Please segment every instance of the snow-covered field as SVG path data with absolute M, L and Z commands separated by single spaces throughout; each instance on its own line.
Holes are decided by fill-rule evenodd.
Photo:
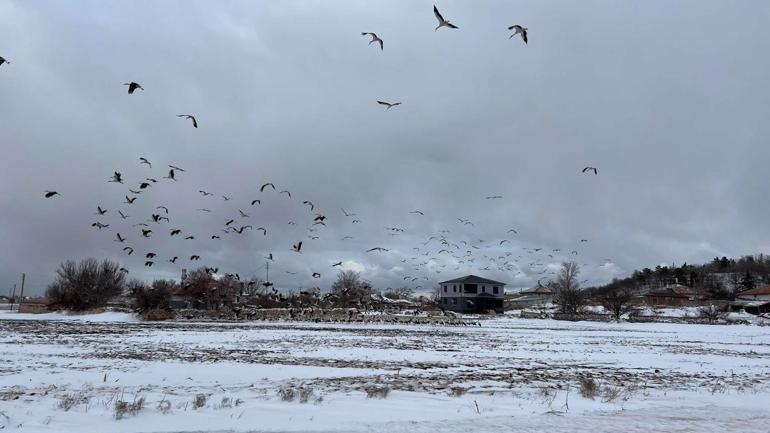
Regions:
M 56 314 L 37 316 L 0 312 L 0 426 L 7 431 L 44 432 L 320 431 L 355 432 L 637 432 L 768 431 L 770 391 L 770 332 L 767 327 L 666 324 L 577 323 L 509 318 L 483 321 L 481 327 L 455 327 L 290 323 L 144 323 L 117 313 L 81 317 Z M 592 378 L 598 389 L 595 398 L 580 396 L 580 379 Z M 137 411 L 118 414 L 115 402 L 136 403 Z

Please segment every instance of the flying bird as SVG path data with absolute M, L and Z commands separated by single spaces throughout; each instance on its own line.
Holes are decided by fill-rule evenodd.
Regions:
M 260 192 L 263 192 L 266 187 L 269 186 L 274 190 L 275 190 L 275 188 L 274 184 L 270 183 L 266 183 L 262 185 L 260 189 Z
M 434 4 L 434 14 L 439 23 L 439 25 L 433 30 L 436 31 L 442 27 L 446 27 L 454 29 L 459 29 L 456 25 L 452 24 L 447 20 L 445 20 L 438 10 L 436 6 Z
M 528 42 L 527 31 L 528 29 L 519 25 L 513 25 L 507 28 L 510 30 L 514 30 L 514 33 L 509 36 L 509 40 L 518 34 L 522 35 L 521 36 L 526 45 Z
M 362 32 L 361 35 L 366 36 L 366 35 L 370 35 L 372 39 L 370 40 L 369 45 L 370 45 L 375 42 L 378 42 L 381 48 L 381 52 L 383 49 L 383 40 L 376 35 L 375 33 L 371 32 Z
M 6 59 L 1 56 L 0 57 L 0 65 L 2 65 L 4 63 L 8 64 L 9 66 L 10 64 L 10 62 L 6 60 Z
M 123 251 L 127 251 L 127 254 L 130 255 L 133 253 L 134 249 L 132 247 L 128 247 L 128 246 L 123 248 Z
M 179 114 L 181 115 L 177 115 L 177 117 L 182 118 L 190 119 L 191 120 L 194 127 L 194 128 L 198 128 L 197 120 L 196 119 L 193 115 L 185 114 Z
M 170 231 L 170 236 L 174 236 L 180 234 L 181 232 L 181 230 L 179 229 L 174 229 Z
M 252 206 L 256 204 L 261 204 L 261 200 L 257 199 L 251 201 L 251 206 Z
M 321 274 L 319 273 L 315 272 L 312 274 L 313 278 L 320 278 L 321 276 Z
M 422 211 L 417 210 L 409 212 L 412 214 L 418 214 L 422 216 L 424 216 L 424 213 Z
M 122 176 L 120 172 L 115 171 L 108 181 L 108 182 L 123 183 L 122 178 Z
M 389 110 L 390 108 L 403 104 L 400 102 L 396 102 L 392 103 L 378 100 L 377 102 L 378 104 L 383 105 L 387 107 L 386 110 Z
M 338 262 L 332 265 L 332 267 L 342 266 L 343 262 L 339 261 L 341 262 Z
M 280 194 L 284 193 L 288 195 L 289 198 L 291 198 L 291 193 L 287 190 L 283 190 L 278 193 Z
M 118 213 L 122 220 L 123 219 L 127 219 L 129 217 L 121 212 L 123 211 L 121 211 L 119 209 Z
M 369 252 L 377 251 L 380 252 L 387 252 L 391 250 L 385 248 L 379 247 L 375 247 L 368 250 L 366 251 Z
M 225 201 L 229 201 L 233 198 L 231 197 L 227 197 L 229 196 L 222 195 L 222 197 L 224 200 Z
M 292 250 L 298 253 L 301 253 L 302 243 L 302 241 L 299 241 L 298 243 L 292 246 Z
M 137 197 L 134 197 L 130 198 L 127 196 L 125 196 L 126 202 L 124 203 L 129 204 L 133 204 Z
M 502 199 L 503 197 L 504 196 L 496 195 L 494 196 L 488 196 L 484 198 L 486 199 Z
M 168 165 L 168 167 L 177 171 L 181 172 L 185 172 L 186 170 L 183 169 L 172 165 Z
M 168 208 L 165 206 L 157 206 L 156 209 L 163 209 L 167 215 L 169 213 Z
M 116 235 L 117 237 L 116 242 L 118 242 L 123 243 L 125 240 L 126 239 L 122 237 L 120 233 L 117 233 Z
M 154 263 L 153 261 L 146 261 L 144 265 L 147 267 L 151 267 Z
M 137 83 L 132 81 L 133 82 L 123 83 L 123 85 L 128 85 L 128 94 L 133 94 L 136 89 L 139 89 L 144 90 L 142 86 L 141 85 Z
M 199 194 L 200 192 L 204 197 L 207 196 L 213 196 L 213 193 L 209 193 L 209 192 L 203 190 L 199 190 Z
M 104 209 L 103 209 L 99 206 L 97 206 L 97 210 L 96 214 L 99 215 L 103 215 L 108 211 Z
M 175 177 L 175 171 L 174 169 L 170 169 L 168 175 L 168 176 L 163 177 L 166 179 L 176 180 Z
M 149 238 L 152 231 L 151 229 L 141 229 L 142 235 L 144 237 Z
M 582 171 L 582 173 L 584 173 L 588 172 L 593 171 L 596 176 L 598 173 L 597 169 L 594 167 L 585 167 Z
M 151 162 L 145 158 L 143 157 L 139 157 L 140 163 L 148 165 L 151 169 L 152 165 Z
M 174 263 L 175 263 L 178 258 L 179 257 L 176 256 L 172 257 L 170 260 L 169 258 L 169 262 Z
M 200 256 L 196 255 L 191 255 L 190 258 L 191 261 L 195 260 L 199 260 L 200 258 Z
M 303 201 L 303 204 L 310 206 L 312 212 L 314 209 L 314 204 L 308 200 L 304 200 L 306 201 Z
M 57 195 L 61 195 L 58 192 L 54 191 L 45 191 L 44 196 L 46 198 L 51 198 Z
M 239 208 L 238 211 L 240 213 L 241 217 L 245 218 L 249 218 L 249 215 L 248 215 L 241 210 Z
M 146 258 L 150 259 L 154 258 L 157 254 L 155 253 L 150 252 L 145 255 Z
M 199 211 L 206 212 L 212 212 L 210 211 L 212 210 L 203 208 L 199 208 L 195 210 Z

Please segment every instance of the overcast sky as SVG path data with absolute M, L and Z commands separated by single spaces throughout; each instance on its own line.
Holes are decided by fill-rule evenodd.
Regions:
M 88 257 L 114 258 L 139 278 L 178 277 L 180 269 L 206 265 L 247 276 L 264 273 L 264 256 L 273 252 L 270 280 L 283 288 L 329 287 L 338 270 L 331 264 L 341 261 L 380 288 L 402 286 L 404 275 L 421 279 L 410 286 L 434 287 L 436 282 L 471 273 L 498 279 L 515 288 L 532 286 L 563 259 L 577 259 L 589 284 L 603 283 L 642 267 L 770 251 L 770 185 L 766 173 L 770 163 L 770 3 L 753 1 L 439 1 L 436 6 L 460 29 L 438 29 L 429 1 L 230 1 L 224 2 L 0 1 L 0 55 L 11 62 L 0 67 L 0 294 L 27 275 L 27 293 L 42 293 L 61 261 Z M 153 237 L 143 240 L 135 224 L 147 220 L 157 205 L 168 205 L 170 223 L 152 224 Z M 147 176 L 159 179 L 131 205 L 123 204 L 125 194 Z M 269 233 L 245 230 L 242 236 L 220 232 L 231 216 L 237 225 L 265 226 Z M 309 233 L 314 215 L 302 201 L 311 200 L 328 224 Z M 529 44 L 508 35 L 513 23 L 529 27 Z M 126 257 L 114 236 L 119 231 L 137 251 Z M 443 231 L 455 255 L 437 252 L 448 246 L 427 239 Z M 176 182 L 164 179 L 168 163 L 185 169 Z M 292 192 L 292 197 L 258 189 L 265 181 Z M 359 33 L 372 31 L 384 39 L 384 52 Z M 129 96 L 122 82 L 138 81 L 146 89 Z M 143 267 L 145 252 L 159 253 L 152 268 Z M 106 182 L 115 169 L 123 174 L 125 185 Z M 199 129 L 174 115 L 195 113 Z M 387 112 L 375 100 L 403 101 Z M 168 236 L 173 227 L 196 240 Z M 580 173 L 584 166 L 598 167 L 598 176 Z M 62 196 L 44 200 L 44 190 L 57 190 Z M 302 255 L 291 252 L 291 245 L 303 240 Z M 107 230 L 92 229 L 95 220 L 111 225 Z M 152 169 L 138 162 L 141 155 L 154 163 Z M 405 229 L 393 237 L 386 226 Z M 378 245 L 390 252 L 365 253 Z M 460 260 L 469 249 L 476 261 Z M 200 254 L 201 262 L 189 262 L 190 254 Z M 109 213 L 95 216 L 97 204 Z M 216 194 L 204 199 L 198 189 Z M 131 216 L 121 221 L 118 209 Z

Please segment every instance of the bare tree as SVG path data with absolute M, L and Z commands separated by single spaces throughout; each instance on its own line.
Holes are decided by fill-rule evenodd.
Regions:
M 351 270 L 342 270 L 339 274 L 331 289 L 331 295 L 334 300 L 336 305 L 344 307 L 349 307 L 355 305 L 361 305 L 369 302 L 373 291 L 370 283 L 366 281 L 362 280 L 359 273 Z
M 626 288 L 617 287 L 610 290 L 601 296 L 601 302 L 604 307 L 611 312 L 614 318 L 619 321 L 621 316 L 630 310 L 630 306 L 629 303 L 632 298 L 631 291 Z
M 412 297 L 413 291 L 409 288 L 405 286 L 395 289 L 391 289 L 384 293 L 383 295 L 388 298 L 393 299 L 408 299 Z
M 580 312 L 586 301 L 586 294 L 580 289 L 578 280 L 579 266 L 574 262 L 563 262 L 559 275 L 554 283 L 555 293 L 554 300 L 559 306 L 561 313 L 576 314 Z
M 73 310 L 84 310 L 104 306 L 109 299 L 122 294 L 125 284 L 125 274 L 121 272 L 119 263 L 108 260 L 100 262 L 92 258 L 87 258 L 77 263 L 70 261 L 62 263 L 57 271 L 57 277 L 49 286 L 46 292 L 47 296 L 64 307 Z

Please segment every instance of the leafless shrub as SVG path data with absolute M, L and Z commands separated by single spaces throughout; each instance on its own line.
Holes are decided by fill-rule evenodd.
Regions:
M 594 399 L 598 394 L 599 389 L 595 381 L 590 377 L 584 377 L 580 379 L 580 395 L 586 398 Z
M 89 398 L 81 393 L 76 393 L 72 392 L 64 395 L 59 398 L 58 408 L 64 410 L 65 412 L 70 410 L 76 406 L 80 404 L 88 404 Z
M 131 403 L 121 400 L 116 400 L 114 408 L 114 413 L 115 419 L 119 420 L 123 418 L 128 415 L 134 416 L 135 415 L 144 408 L 145 399 L 141 397 L 137 399 L 136 396 Z
M 290 386 L 286 386 L 278 389 L 277 393 L 281 400 L 287 402 L 291 402 L 295 400 L 297 396 L 294 388 Z
M 171 412 L 171 402 L 164 397 L 164 399 L 159 402 L 157 408 L 158 411 L 165 415 Z
M 202 393 L 198 393 L 194 398 L 192 404 L 194 409 L 196 409 L 196 410 L 205 406 L 207 401 L 207 396 Z
M 466 394 L 467 390 L 467 388 L 461 387 L 452 387 L 450 390 L 450 395 L 454 397 L 460 397 Z
M 367 398 L 374 398 L 383 399 L 388 397 L 392 389 L 388 386 L 370 386 L 365 388 L 365 391 L 367 395 Z
M 623 388 L 607 386 L 602 388 L 602 402 L 609 403 L 614 402 L 620 398 L 623 394 Z
M 699 309 L 699 313 L 700 317 L 706 319 L 710 325 L 716 322 L 724 316 L 724 314 L 719 308 L 712 304 L 708 306 L 704 306 Z

